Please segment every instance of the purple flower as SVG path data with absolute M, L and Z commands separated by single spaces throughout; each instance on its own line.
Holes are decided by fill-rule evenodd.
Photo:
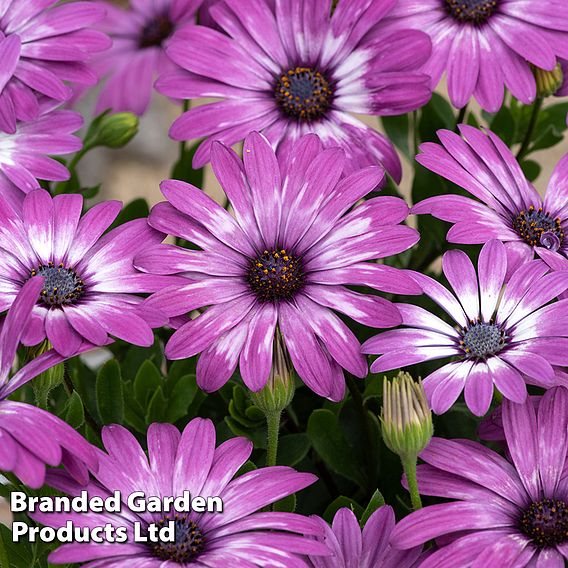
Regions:
M 411 27 L 424 31 L 430 35 L 432 42 L 432 56 L 422 69 L 432 77 L 432 88 L 436 86 L 446 71 L 450 99 L 455 107 L 464 108 L 473 94 L 483 109 L 496 113 L 503 103 L 504 85 L 518 99 L 526 104 L 532 103 L 536 96 L 536 82 L 529 63 L 548 71 L 554 69 L 558 56 L 568 58 L 568 15 L 564 0 L 551 0 L 544 3 L 538 0 L 399 0 L 387 23 L 395 29 Z
M 114 111 L 129 111 L 141 116 L 145 113 L 151 100 L 154 81 L 157 75 L 177 68 L 166 55 L 164 50 L 175 31 L 195 20 L 195 14 L 203 0 L 139 0 L 131 2 L 130 9 L 126 10 L 105 2 L 100 3 L 106 8 L 107 15 L 100 27 L 113 39 L 113 45 L 110 50 L 92 60 L 92 65 L 97 74 L 105 81 L 96 108 L 97 113 L 110 109 Z
M 556 388 L 548 391 L 543 398 L 537 412 L 530 400 L 520 405 L 505 400 L 503 407 L 503 424 L 511 458 L 507 459 L 475 442 L 434 438 L 429 446 L 420 456 L 427 464 L 418 466 L 418 481 L 421 494 L 438 496 L 452 501 L 426 507 L 407 516 L 393 529 L 392 545 L 404 549 L 416 546 L 443 535 L 445 543 L 421 564 L 421 568 L 455 566 L 475 568 L 479 567 L 532 566 L 562 567 L 568 557 L 568 477 L 562 475 L 568 447 L 568 389 Z
M 416 272 L 411 272 L 424 292 L 452 318 L 455 328 L 423 308 L 408 304 L 398 304 L 405 328 L 386 332 L 369 339 L 363 346 L 363 352 L 381 355 L 370 367 L 376 373 L 427 361 L 453 357 L 457 359 L 437 369 L 424 380 L 423 384 L 434 412 L 446 413 L 464 389 L 466 405 L 478 416 L 486 413 L 490 405 L 494 386 L 507 398 L 518 403 L 523 403 L 527 395 L 525 382 L 547 388 L 566 383 L 560 370 L 552 366 L 566 366 L 568 362 L 566 318 L 568 314 L 568 300 L 549 303 L 568 288 L 568 272 L 554 272 L 549 274 L 547 265 L 541 260 L 529 261 L 514 273 L 502 293 L 507 265 L 505 247 L 500 241 L 490 240 L 480 251 L 477 274 L 465 252 L 453 250 L 443 255 L 443 271 L 455 294 L 430 277 Z
M 389 544 L 391 534 L 395 526 L 395 517 L 393 509 L 386 505 L 377 509 L 368 519 L 362 532 L 358 521 L 351 509 L 341 508 L 336 513 L 331 527 L 323 520 L 319 519 L 325 532 L 324 536 L 319 538 L 332 550 L 332 556 L 326 557 L 310 557 L 312 567 L 317 568 L 344 568 L 348 567 L 359 568 L 412 568 L 421 554 L 421 546 L 403 551 L 395 549 Z
M 0 130 L 11 133 L 16 132 L 16 120 L 27 121 L 36 119 L 40 114 L 40 101 L 46 98 L 61 102 L 69 100 L 73 92 L 65 83 L 92 84 L 97 80 L 84 63 L 94 53 L 108 48 L 110 44 L 108 37 L 103 33 L 88 28 L 105 16 L 103 8 L 92 2 L 70 2 L 56 6 L 58 0 L 6 0 L 0 4 Z
M 162 325 L 167 321 L 156 311 L 141 305 L 142 299 L 136 293 L 153 291 L 172 282 L 171 278 L 155 277 L 137 272 L 132 265 L 132 259 L 141 249 L 153 246 L 163 240 L 163 235 L 149 227 L 145 218 L 131 221 L 103 235 L 120 211 L 120 202 L 110 201 L 97 204 L 81 217 L 83 198 L 76 194 L 62 195 L 52 198 L 46 190 L 36 190 L 26 194 L 21 218 L 5 201 L 0 202 L 0 313 L 10 307 L 22 286 L 34 275 L 44 276 L 44 285 L 22 338 L 24 345 L 34 345 L 47 338 L 62 356 L 72 356 L 85 340 L 95 345 L 105 345 L 110 335 L 138 345 L 148 346 L 153 343 L 152 327 Z
M 53 109 L 57 106 L 50 102 L 45 102 L 40 105 L 39 116 L 28 122 L 18 122 L 15 133 L 9 134 L 0 131 L 0 196 L 7 200 L 17 209 L 21 209 L 24 194 L 40 187 L 38 179 L 53 181 L 65 181 L 71 176 L 65 165 L 47 156 L 55 154 L 61 155 L 79 151 L 82 146 L 81 140 L 72 134 L 82 127 L 83 120 L 80 114 L 71 111 Z
M 197 418 L 190 422 L 181 435 L 175 426 L 168 424 L 152 424 L 148 431 L 148 458 L 133 435 L 121 426 L 108 426 L 103 429 L 103 442 L 108 453 L 99 452 L 99 469 L 87 489 L 89 496 L 99 495 L 106 497 L 118 489 L 124 497 L 121 512 L 116 514 L 36 513 L 33 518 L 51 527 L 64 526 L 69 519 L 78 527 L 103 526 L 110 522 L 116 527 L 127 527 L 129 542 L 112 544 L 76 543 L 63 545 L 49 556 L 50 563 L 86 562 L 85 566 L 159 568 L 163 566 L 230 567 L 282 566 L 298 568 L 309 568 L 302 556 L 309 554 L 329 554 L 328 549 L 310 536 L 321 536 L 323 531 L 317 520 L 290 513 L 257 511 L 314 483 L 317 479 L 314 475 L 300 472 L 284 466 L 262 468 L 234 477 L 252 453 L 252 443 L 244 438 L 233 438 L 216 447 L 215 427 L 210 420 Z M 192 497 L 220 497 L 223 503 L 223 512 L 138 513 L 131 510 L 126 503 L 127 495 L 141 491 L 148 497 L 178 497 L 188 490 Z M 175 522 L 176 542 L 133 543 L 134 523 L 139 523 L 144 532 L 150 524 L 163 526 L 171 521 Z M 49 474 L 48 485 L 72 496 L 78 495 L 83 488 L 62 471 L 54 471 Z
M 416 214 L 429 213 L 438 218 L 455 223 L 446 236 L 449 242 L 465 244 L 478 244 L 496 238 L 506 243 L 509 266 L 509 272 L 533 257 L 535 252 L 548 251 L 566 257 L 568 253 L 568 155 L 561 159 L 554 170 L 544 200 L 538 193 L 531 183 L 527 180 L 514 156 L 500 138 L 490 131 L 485 132 L 467 125 L 459 125 L 463 137 L 446 130 L 439 130 L 438 135 L 442 144 L 426 143 L 420 146 L 421 153 L 416 158 L 420 164 L 465 189 L 477 199 L 456 195 L 441 195 L 426 199 L 414 206 L 412 212 Z
M 47 412 L 28 404 L 7 400 L 8 396 L 21 386 L 44 371 L 64 360 L 62 356 L 52 350 L 46 352 L 23 367 L 10 379 L 9 375 L 16 355 L 16 351 L 43 283 L 41 276 L 28 281 L 22 288 L 3 322 L 0 332 L 0 470 L 14 473 L 23 483 L 34 489 L 40 488 L 44 484 L 46 465 L 55 466 L 63 463 L 80 483 L 86 483 L 88 479 L 87 466 L 96 468 L 97 461 L 93 450 L 89 443 L 63 421 Z M 85 343 L 79 348 L 80 353 L 89 349 L 93 346 Z
M 230 378 L 238 364 L 245 384 L 254 392 L 264 387 L 271 369 L 274 333 L 279 326 L 295 368 L 305 383 L 319 395 L 340 401 L 345 389 L 342 367 L 360 378 L 367 375 L 367 365 L 356 336 L 331 310 L 336 310 L 365 325 L 376 327 L 398 326 L 402 318 L 392 303 L 376 295 L 365 295 L 349 290 L 346 285 L 364 285 L 388 292 L 414 294 L 421 292 L 411 277 L 389 266 L 365 262 L 396 254 L 413 246 L 420 239 L 416 230 L 399 224 L 407 218 L 408 208 L 402 199 L 391 197 L 376 197 L 348 212 L 355 203 L 377 187 L 385 175 L 381 168 L 369 167 L 342 178 L 346 158 L 341 148 L 323 150 L 318 136 L 307 135 L 292 148 L 289 162 L 279 164 L 268 140 L 254 132 L 244 142 L 244 165 L 232 150 L 217 142 L 212 149 L 212 167 L 235 211 L 234 217 L 199 189 L 180 181 L 163 181 L 161 190 L 169 202 L 156 205 L 148 221 L 153 227 L 196 244 L 201 252 L 167 244 L 139 251 L 134 266 L 149 273 L 186 275 L 186 283 L 158 291 L 147 303 L 173 318 L 210 305 L 204 313 L 177 329 L 165 348 L 169 359 L 184 359 L 202 352 L 197 367 L 197 382 L 205 391 L 216 391 Z
M 424 33 L 406 30 L 393 33 L 383 31 L 380 22 L 397 0 L 359 0 L 341 3 L 330 17 L 331 0 L 279 0 L 273 10 L 265 0 L 248 1 L 226 0 L 211 7 L 210 14 L 225 33 L 201 26 L 188 26 L 176 33 L 166 50 L 171 59 L 184 69 L 161 76 L 155 86 L 161 93 L 177 98 L 219 97 L 222 101 L 193 108 L 175 121 L 170 131 L 171 138 L 182 140 L 207 137 L 194 156 L 194 167 L 201 167 L 209 161 L 213 141 L 218 140 L 229 146 L 242 140 L 250 131 L 261 131 L 280 152 L 287 152 L 291 142 L 308 133 L 317 133 L 325 147 L 341 146 L 347 154 L 349 172 L 381 162 L 394 180 L 401 181 L 401 163 L 389 140 L 354 117 L 351 113 L 382 115 L 404 114 L 425 104 L 431 96 L 428 77 L 416 71 L 430 54 L 430 41 Z

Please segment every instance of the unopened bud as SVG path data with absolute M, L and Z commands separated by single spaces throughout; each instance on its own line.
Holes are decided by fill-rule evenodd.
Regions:
M 286 346 L 280 333 L 278 331 L 274 340 L 272 369 L 268 380 L 265 386 L 260 391 L 251 393 L 251 398 L 253 402 L 265 415 L 281 412 L 290 405 L 293 399 L 295 391 L 295 386 L 293 369 Z
M 563 74 L 561 64 L 557 63 L 554 69 L 549 71 L 531 65 L 536 82 L 537 90 L 537 97 L 542 98 L 548 97 L 554 95 L 561 87 L 563 83 Z
M 428 404 L 422 383 L 414 381 L 411 375 L 402 371 L 390 382 L 385 376 L 383 390 L 383 405 L 381 417 L 383 439 L 388 448 L 403 459 L 417 456 L 429 443 L 433 434 L 432 414 Z
M 49 396 L 52 390 L 60 385 L 64 379 L 64 363 L 61 363 L 49 368 L 38 376 L 32 381 L 32 385 L 37 405 L 41 408 L 47 409 Z M 46 340 L 38 346 L 29 349 L 29 354 L 30 358 L 36 358 L 51 349 L 51 344 Z
M 121 112 L 114 114 L 110 114 L 103 116 L 99 126 L 94 145 L 112 148 L 120 148 L 126 145 L 137 134 L 139 125 L 139 120 L 137 116 L 128 112 Z

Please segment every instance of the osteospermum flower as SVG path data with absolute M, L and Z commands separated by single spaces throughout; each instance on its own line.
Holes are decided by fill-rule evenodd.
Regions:
M 387 292 L 416 294 L 421 291 L 412 278 L 392 267 L 365 262 L 405 251 L 420 239 L 416 230 L 400 224 L 407 216 L 408 207 L 400 198 L 376 197 L 348 212 L 356 202 L 378 186 L 384 175 L 382 168 L 368 167 L 341 180 L 346 156 L 339 148 L 323 150 L 319 138 L 310 134 L 294 145 L 288 162 L 279 164 L 267 140 L 255 132 L 245 139 L 243 164 L 233 151 L 218 142 L 213 147 L 212 167 L 233 207 L 235 218 L 198 188 L 179 181 L 164 181 L 161 190 L 169 202 L 156 205 L 149 218 L 150 225 L 198 245 L 201 252 L 168 245 L 141 250 L 134 262 L 139 269 L 156 274 L 179 274 L 187 277 L 186 284 L 172 286 L 153 295 L 148 304 L 173 318 L 210 305 L 203 314 L 180 327 L 168 342 L 165 354 L 171 359 L 182 359 L 201 353 L 197 368 L 197 382 L 206 392 L 218 389 L 230 378 L 239 363 L 243 380 L 253 392 L 263 388 L 271 370 L 274 332 L 279 326 L 294 366 L 303 381 L 318 394 L 337 400 L 341 399 L 345 388 L 342 367 L 360 378 L 366 376 L 368 368 L 355 335 L 331 310 L 336 310 L 361 323 L 375 327 L 388 327 L 400 324 L 401 317 L 392 303 L 376 295 L 365 295 L 349 290 L 347 285 L 367 285 Z
M 163 235 L 149 227 L 145 219 L 131 221 L 103 235 L 120 211 L 120 202 L 110 201 L 97 204 L 81 217 L 83 197 L 75 194 L 63 195 L 52 198 L 46 190 L 36 190 L 26 194 L 21 218 L 5 201 L 0 200 L 0 312 L 9 308 L 23 285 L 33 276 L 38 275 L 44 277 L 44 284 L 22 339 L 24 345 L 34 345 L 47 338 L 58 352 L 65 356 L 73 355 L 85 340 L 96 345 L 105 345 L 110 335 L 138 345 L 149 346 L 154 342 L 151 326 L 164 325 L 165 319 L 159 313 L 140 305 L 141 299 L 136 293 L 153 291 L 172 282 L 171 278 L 156 277 L 139 273 L 132 265 L 132 258 L 140 249 L 154 245 L 162 240 Z
M 506 398 L 521 404 L 527 397 L 525 382 L 549 388 L 563 381 L 553 366 L 568 365 L 568 355 L 565 344 L 568 333 L 565 323 L 568 306 L 568 300 L 549 303 L 568 288 L 568 272 L 554 272 L 549 274 L 547 265 L 541 260 L 530 261 L 514 272 L 501 296 L 507 265 L 504 244 L 492 239 L 481 250 L 477 272 L 466 254 L 458 250 L 448 251 L 443 258 L 443 271 L 455 294 L 430 277 L 416 272 L 412 273 L 424 292 L 452 318 L 455 328 L 421 307 L 408 304 L 398 304 L 405 328 L 386 332 L 369 339 L 363 346 L 363 352 L 381 355 L 370 367 L 376 373 L 431 360 L 454 358 L 424 379 L 423 384 L 434 412 L 442 413 L 448 410 L 464 389 L 466 404 L 475 415 L 484 415 L 490 406 L 494 385 Z
M 408 550 L 403 550 L 394 549 L 389 543 L 392 532 L 395 526 L 395 517 L 393 509 L 389 506 L 385 505 L 376 510 L 368 519 L 362 532 L 358 520 L 351 509 L 345 508 L 339 509 L 335 515 L 331 528 L 323 519 L 319 519 L 325 532 L 320 540 L 326 544 L 332 552 L 331 556 L 310 558 L 312 568 L 342 568 L 346 567 L 367 568 L 410 568 L 414 566 L 421 553 L 421 546 Z
M 166 55 L 164 50 L 176 30 L 194 21 L 196 12 L 203 0 L 140 0 L 132 1 L 129 9 L 123 9 L 109 3 L 103 2 L 107 15 L 100 28 L 109 34 L 113 41 L 112 48 L 92 61 L 93 68 L 105 82 L 98 100 L 96 113 L 109 109 L 116 111 L 129 111 L 139 115 L 144 114 L 150 102 L 156 75 L 177 68 Z
M 32 309 L 44 284 L 40 276 L 28 281 L 22 288 L 2 324 L 0 332 L 0 470 L 11 472 L 31 488 L 38 489 L 44 485 L 46 465 L 57 466 L 63 463 L 80 483 L 86 483 L 88 479 L 87 467 L 96 468 L 96 457 L 91 445 L 66 423 L 50 413 L 28 404 L 7 400 L 7 397 L 24 384 L 49 368 L 63 361 L 63 357 L 53 350 L 47 351 L 20 369 L 14 376 L 10 378 L 10 371 L 13 365 L 20 339 L 28 323 Z M 82 352 L 94 347 L 84 342 L 77 351 Z
M 194 156 L 193 167 L 201 167 L 210 160 L 212 142 L 217 139 L 228 145 L 241 141 L 250 131 L 261 131 L 279 151 L 285 152 L 291 142 L 308 133 L 317 133 L 325 146 L 341 146 L 349 157 L 350 171 L 381 162 L 394 180 L 401 181 L 401 163 L 389 140 L 350 114 L 394 115 L 403 114 L 424 105 L 431 96 L 428 77 L 415 71 L 430 55 L 429 37 L 417 31 L 380 32 L 380 22 L 396 0 L 382 0 L 340 3 L 330 17 L 331 0 L 280 0 L 272 10 L 266 0 L 247 1 L 225 0 L 210 7 L 210 14 L 223 32 L 201 26 L 188 26 L 175 34 L 166 50 L 171 59 L 185 70 L 161 76 L 155 86 L 161 93 L 177 98 L 220 97 L 221 101 L 191 109 L 176 120 L 169 135 L 178 141 L 206 137 Z
M 40 113 L 40 101 L 46 97 L 60 103 L 69 99 L 73 91 L 65 83 L 92 84 L 96 82 L 96 78 L 84 63 L 93 53 L 106 49 L 111 45 L 108 37 L 102 33 L 89 28 L 104 16 L 104 9 L 93 2 L 70 2 L 57 6 L 58 0 L 46 0 L 40 1 L 4 0 L 0 6 L 0 130 L 13 133 L 16 129 L 16 120 L 27 121 L 37 118 Z
M 85 562 L 84 566 L 104 565 L 109 568 L 122 568 L 138 566 L 146 568 L 204 566 L 290 567 L 309 568 L 302 556 L 309 554 L 329 554 L 328 548 L 310 537 L 322 535 L 323 531 L 317 520 L 291 513 L 259 512 L 263 508 L 314 483 L 317 479 L 314 475 L 300 472 L 285 466 L 260 468 L 235 478 L 235 474 L 248 459 L 253 449 L 252 443 L 244 438 L 233 438 L 215 448 L 215 429 L 212 421 L 198 418 L 190 422 L 181 435 L 175 426 L 168 424 L 152 424 L 148 431 L 148 459 L 134 436 L 121 426 L 108 426 L 103 429 L 102 436 L 107 453 L 99 452 L 99 469 L 86 489 L 89 495 L 108 496 L 118 489 L 123 497 L 121 513 L 36 513 L 33 518 L 51 527 L 63 526 L 70 519 L 76 527 L 104 526 L 108 523 L 127 528 L 129 542 L 108 544 L 79 543 L 65 544 L 49 555 L 49 562 L 56 563 Z M 191 497 L 219 497 L 223 503 L 223 511 L 198 513 L 194 511 L 162 513 L 134 512 L 127 505 L 127 496 L 140 490 L 148 497 L 177 497 L 189 490 Z M 134 543 L 134 523 L 140 523 L 143 532 L 149 525 L 166 526 L 172 520 L 175 524 L 175 542 Z M 52 471 L 47 479 L 49 485 L 72 496 L 79 495 L 83 487 L 72 481 L 64 471 Z
M 568 155 L 561 159 L 553 172 L 544 200 L 526 178 L 514 156 L 500 138 L 490 131 L 485 132 L 467 125 L 460 125 L 460 131 L 463 137 L 446 130 L 439 130 L 438 135 L 442 144 L 428 143 L 421 145 L 417 161 L 425 167 L 462 187 L 477 199 L 448 194 L 429 198 L 415 205 L 412 212 L 418 214 L 429 213 L 438 218 L 454 223 L 447 236 L 449 242 L 465 244 L 485 243 L 493 237 L 505 242 L 509 263 L 509 271 L 534 257 L 534 252 L 550 251 L 564 257 L 568 257 Z
M 18 122 L 15 133 L 11 134 L 0 132 L 0 197 L 7 199 L 15 208 L 20 209 L 25 194 L 39 187 L 38 179 L 53 181 L 65 181 L 71 176 L 66 167 L 58 161 L 51 158 L 47 155 L 61 155 L 79 151 L 82 146 L 81 140 L 72 134 L 82 127 L 84 121 L 79 113 L 58 109 L 51 103 L 44 102 L 40 106 L 39 116 L 28 122 Z
M 426 507 L 401 520 L 394 529 L 391 542 L 393 546 L 404 549 L 416 546 L 446 534 L 439 548 L 421 563 L 421 568 L 453 566 L 467 567 L 536 566 L 563 566 L 568 556 L 568 478 L 562 475 L 568 447 L 568 390 L 556 387 L 544 395 L 537 413 L 531 400 L 519 405 L 506 400 L 503 405 L 503 424 L 511 459 L 506 459 L 476 442 L 435 438 L 420 456 L 427 464 L 418 466 L 418 481 L 421 494 L 438 496 L 452 501 Z
M 497 112 L 503 103 L 505 85 L 516 98 L 526 104 L 532 103 L 536 96 L 536 83 L 530 64 L 546 70 L 554 69 L 558 56 L 568 58 L 568 14 L 563 0 L 553 0 L 543 3 L 538 0 L 426 0 L 419 2 L 415 0 L 400 0 L 391 13 L 389 23 L 395 28 L 414 28 L 424 31 L 430 35 L 432 42 L 432 56 L 422 69 L 432 77 L 432 88 L 438 84 L 446 71 L 449 95 L 453 105 L 458 108 L 464 107 L 473 95 L 482 108 L 490 112 Z

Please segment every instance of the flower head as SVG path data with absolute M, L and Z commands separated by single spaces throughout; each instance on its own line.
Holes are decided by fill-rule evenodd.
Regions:
M 382 435 L 384 441 L 388 448 L 403 459 L 410 457 L 416 457 L 427 445 L 433 434 L 433 426 L 431 413 L 422 384 L 415 381 L 408 373 L 400 372 L 398 376 L 391 380 L 384 378 L 383 387 L 383 405 L 381 413 Z
M 454 357 L 453 361 L 441 367 L 425 378 L 423 383 L 434 413 L 446 412 L 465 389 L 465 402 L 475 415 L 484 415 L 490 406 L 494 386 L 507 398 L 520 404 L 527 396 L 525 382 L 548 388 L 564 382 L 561 371 L 554 367 L 568 364 L 565 344 L 568 331 L 565 322 L 568 300 L 549 303 L 568 288 L 568 272 L 548 272 L 548 266 L 540 259 L 527 262 L 513 274 L 502 293 L 507 265 L 505 247 L 500 241 L 491 240 L 481 249 L 477 272 L 464 252 L 456 250 L 447 252 L 443 258 L 443 271 L 455 294 L 430 277 L 413 271 L 413 275 L 426 294 L 452 318 L 455 327 L 419 306 L 397 303 L 406 328 L 384 332 L 365 342 L 362 351 L 381 355 L 371 366 L 372 372 L 381 372 L 425 361 Z
M 92 543 L 63 545 L 49 556 L 50 563 L 65 563 L 103 561 L 108 568 L 143 565 L 148 568 L 203 566 L 287 566 L 308 567 L 301 558 L 308 554 L 329 554 L 327 548 L 312 538 L 324 534 L 317 520 L 291 513 L 259 512 L 263 508 L 314 483 L 318 478 L 283 466 L 262 468 L 234 477 L 252 453 L 252 443 L 244 438 L 233 438 L 216 447 L 215 429 L 212 421 L 198 418 L 191 421 L 182 434 L 171 424 L 152 424 L 148 431 L 148 458 L 133 435 L 121 426 L 108 426 L 103 429 L 102 437 L 107 453 L 99 452 L 99 467 L 87 489 L 89 496 L 100 495 L 107 496 L 119 489 L 124 499 L 120 513 L 89 513 L 73 515 L 75 527 L 103 526 L 109 522 L 127 528 L 129 543 L 96 546 Z M 134 512 L 126 502 L 127 495 L 142 491 L 146 497 L 179 497 L 187 490 L 192 497 L 219 497 L 223 504 L 223 511 L 199 513 L 195 511 L 172 513 Z M 150 524 L 162 526 L 171 521 L 175 523 L 175 542 L 137 543 L 133 541 L 134 523 L 139 523 L 144 531 Z M 52 471 L 47 480 L 51 486 L 72 496 L 78 495 L 83 488 L 72 481 L 64 471 Z M 64 526 L 71 516 L 65 513 L 37 513 L 33 518 L 52 527 Z
M 176 31 L 195 20 L 195 15 L 203 0 L 165 0 L 158 2 L 151 0 L 131 1 L 129 9 L 123 9 L 109 3 L 103 2 L 107 15 L 100 27 L 113 38 L 113 46 L 109 51 L 93 59 L 91 63 L 95 71 L 104 82 L 96 108 L 97 114 L 108 109 L 114 111 L 129 111 L 141 116 L 145 113 L 150 102 L 156 75 L 177 68 L 165 54 L 165 48 Z
M 549 390 L 543 397 L 537 411 L 531 399 L 522 404 L 503 401 L 503 426 L 511 458 L 506 459 L 476 442 L 435 438 L 420 457 L 427 463 L 418 467 L 418 480 L 421 493 L 452 500 L 416 511 L 399 522 L 393 533 L 391 542 L 396 548 L 407 549 L 445 535 L 444 543 L 421 564 L 421 568 L 431 568 L 435 566 L 516 566 L 520 567 L 538 565 L 562 566 L 568 558 L 568 478 L 563 473 L 568 447 L 568 390 L 561 387 Z
M 72 356 L 85 340 L 96 345 L 105 345 L 110 335 L 138 345 L 150 346 L 153 342 L 152 326 L 164 325 L 166 319 L 154 310 L 141 306 L 142 299 L 136 293 L 153 291 L 172 282 L 172 278 L 155 277 L 140 273 L 132 265 L 133 256 L 141 249 L 159 243 L 164 236 L 149 227 L 145 219 L 131 221 L 103 235 L 120 211 L 121 202 L 111 201 L 97 204 L 81 217 L 83 198 L 76 194 L 62 195 L 52 198 L 46 190 L 34 190 L 26 195 L 21 218 L 6 202 L 0 200 L 0 255 L 3 260 L 0 266 L 0 312 L 9 308 L 23 285 L 35 275 L 43 276 L 44 283 L 21 341 L 26 345 L 34 345 L 47 338 L 58 352 L 65 356 Z
M 344 395 L 343 367 L 358 377 L 366 376 L 368 368 L 355 335 L 331 310 L 336 310 L 361 323 L 375 327 L 388 327 L 400 324 L 400 315 L 392 303 L 376 295 L 365 295 L 349 290 L 347 285 L 364 285 L 394 293 L 421 293 L 413 279 L 392 267 L 366 262 L 399 253 L 416 243 L 420 235 L 413 229 L 401 224 L 409 211 L 403 200 L 392 197 L 376 197 L 349 211 L 356 202 L 375 189 L 384 176 L 381 168 L 369 167 L 341 179 L 346 158 L 340 148 L 323 150 L 319 138 L 311 134 L 301 139 L 292 150 L 289 161 L 279 163 L 268 141 L 256 132 L 245 139 L 243 164 L 233 151 L 220 143 L 213 145 L 213 169 L 234 209 L 234 217 L 200 190 L 181 181 L 164 181 L 161 188 L 168 202 L 156 205 L 148 221 L 155 228 L 188 240 L 202 249 L 198 251 L 167 245 L 141 250 L 135 259 L 135 266 L 150 273 L 185 275 L 187 283 L 158 291 L 147 303 L 173 318 L 210 305 L 204 313 L 180 327 L 166 345 L 166 357 L 179 360 L 201 353 L 197 368 L 197 382 L 206 392 L 218 389 L 230 378 L 239 363 L 243 382 L 254 392 L 265 386 L 271 370 L 275 329 L 279 328 L 294 366 L 301 379 L 318 394 L 338 401 Z
M 347 154 L 349 171 L 381 163 L 392 177 L 399 182 L 401 175 L 401 163 L 390 141 L 354 117 L 351 113 L 382 115 L 404 114 L 425 104 L 430 98 L 429 77 L 416 71 L 428 58 L 430 51 L 429 38 L 421 32 L 404 30 L 393 33 L 381 30 L 380 22 L 395 4 L 395 0 L 340 2 L 331 16 L 331 0 L 314 0 L 308 4 L 301 0 L 282 0 L 272 8 L 266 0 L 245 3 L 240 0 L 226 0 L 211 7 L 210 13 L 222 31 L 200 26 L 187 26 L 175 34 L 166 50 L 171 59 L 184 69 L 160 77 L 155 87 L 162 93 L 177 98 L 217 97 L 222 101 L 193 108 L 175 121 L 169 135 L 178 141 L 206 137 L 194 156 L 194 167 L 200 167 L 209 162 L 213 140 L 219 140 L 229 146 L 242 140 L 250 131 L 261 131 L 280 152 L 286 153 L 291 143 L 307 133 L 317 133 L 325 147 L 341 146 Z
M 484 110 L 496 113 L 503 104 L 504 86 L 518 99 L 526 104 L 532 103 L 536 96 L 536 82 L 529 64 L 549 71 L 555 67 L 558 57 L 568 57 L 568 18 L 563 0 L 553 0 L 545 4 L 538 0 L 426 0 L 419 2 L 412 0 L 400 0 L 390 15 L 386 25 L 392 25 L 393 29 L 412 28 L 424 31 L 430 35 L 432 42 L 432 56 L 422 69 L 432 77 L 432 88 L 436 86 L 446 71 L 450 98 L 454 107 L 463 108 L 473 95 Z
M 15 0 L 5 0 L 0 7 L 0 130 L 11 133 L 16 131 L 17 120 L 24 121 L 34 120 L 40 116 L 41 101 L 46 98 L 59 103 L 69 100 L 73 92 L 65 83 L 92 84 L 97 80 L 85 63 L 92 54 L 107 49 L 110 45 L 109 38 L 103 33 L 91 29 L 92 25 L 104 17 L 104 8 L 93 2 L 68 2 L 55 6 L 58 0 L 45 0 L 40 2 Z
M 449 242 L 465 244 L 484 243 L 493 238 L 505 241 L 509 264 L 509 273 L 516 267 L 533 258 L 535 249 L 538 253 L 549 252 L 568 257 L 568 155 L 561 159 L 552 174 L 544 200 L 524 175 L 520 166 L 511 152 L 500 138 L 490 131 L 485 132 L 467 125 L 460 125 L 460 131 L 463 137 L 445 130 L 438 131 L 438 135 L 442 144 L 426 143 L 420 147 L 421 152 L 416 159 L 420 164 L 455 183 L 473 195 L 476 199 L 450 194 L 429 198 L 415 205 L 412 212 L 418 214 L 429 213 L 441 219 L 454 223 L 447 236 Z
M 0 198 L 6 199 L 17 209 L 21 208 L 24 194 L 40 187 L 38 179 L 53 181 L 65 181 L 71 176 L 65 165 L 47 156 L 67 154 L 78 151 L 82 146 L 81 140 L 72 134 L 82 127 L 83 120 L 80 114 L 72 111 L 57 109 L 55 104 L 43 102 L 40 106 L 39 115 L 34 119 L 27 122 L 18 122 L 15 133 L 0 132 Z
M 23 367 L 10 379 L 10 373 L 22 335 L 28 324 L 31 312 L 40 291 L 44 284 L 41 277 L 35 277 L 26 282 L 14 301 L 0 328 L 0 470 L 14 473 L 24 484 L 36 489 L 42 487 L 45 479 L 46 465 L 57 466 L 63 463 L 80 483 L 86 483 L 88 476 L 87 467 L 96 468 L 96 457 L 90 444 L 67 424 L 52 414 L 28 404 L 7 400 L 8 396 L 25 383 L 64 360 L 62 356 L 53 350 L 49 350 Z M 78 351 L 82 352 L 94 347 L 86 342 L 79 347 Z
M 315 568 L 338 568 L 346 566 L 351 566 L 359 568 L 412 568 L 420 555 L 421 546 L 408 550 L 396 550 L 389 543 L 392 532 L 395 526 L 395 517 L 393 509 L 389 505 L 384 505 L 376 510 L 368 519 L 362 532 L 357 519 L 351 509 L 341 508 L 336 512 L 331 528 L 323 519 L 319 519 L 325 531 L 324 537 L 320 538 L 332 551 L 332 555 L 327 557 L 311 558 L 311 565 Z

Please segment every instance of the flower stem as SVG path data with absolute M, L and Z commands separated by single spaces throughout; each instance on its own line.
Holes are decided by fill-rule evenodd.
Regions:
M 275 411 L 266 414 L 267 428 L 267 451 L 266 466 L 275 466 L 277 462 L 277 457 L 279 438 L 280 422 L 282 411 Z
M 468 104 L 465 105 L 465 106 L 461 108 L 457 117 L 456 122 L 455 129 L 454 129 L 457 133 L 458 129 L 458 125 L 462 123 L 463 123 L 464 120 L 466 116 L 468 108 Z
M 543 99 L 538 97 L 532 107 L 532 111 L 529 123 L 524 139 L 520 148 L 516 156 L 519 161 L 527 155 L 531 141 L 532 136 L 537 123 L 538 117 L 543 103 Z
M 419 123 L 418 110 L 414 110 L 413 113 L 413 152 L 415 157 L 418 153 L 419 141 Z
M 417 481 L 417 460 L 416 456 L 409 456 L 401 459 L 404 471 L 406 475 L 413 510 L 417 510 L 422 508 L 422 504 Z

